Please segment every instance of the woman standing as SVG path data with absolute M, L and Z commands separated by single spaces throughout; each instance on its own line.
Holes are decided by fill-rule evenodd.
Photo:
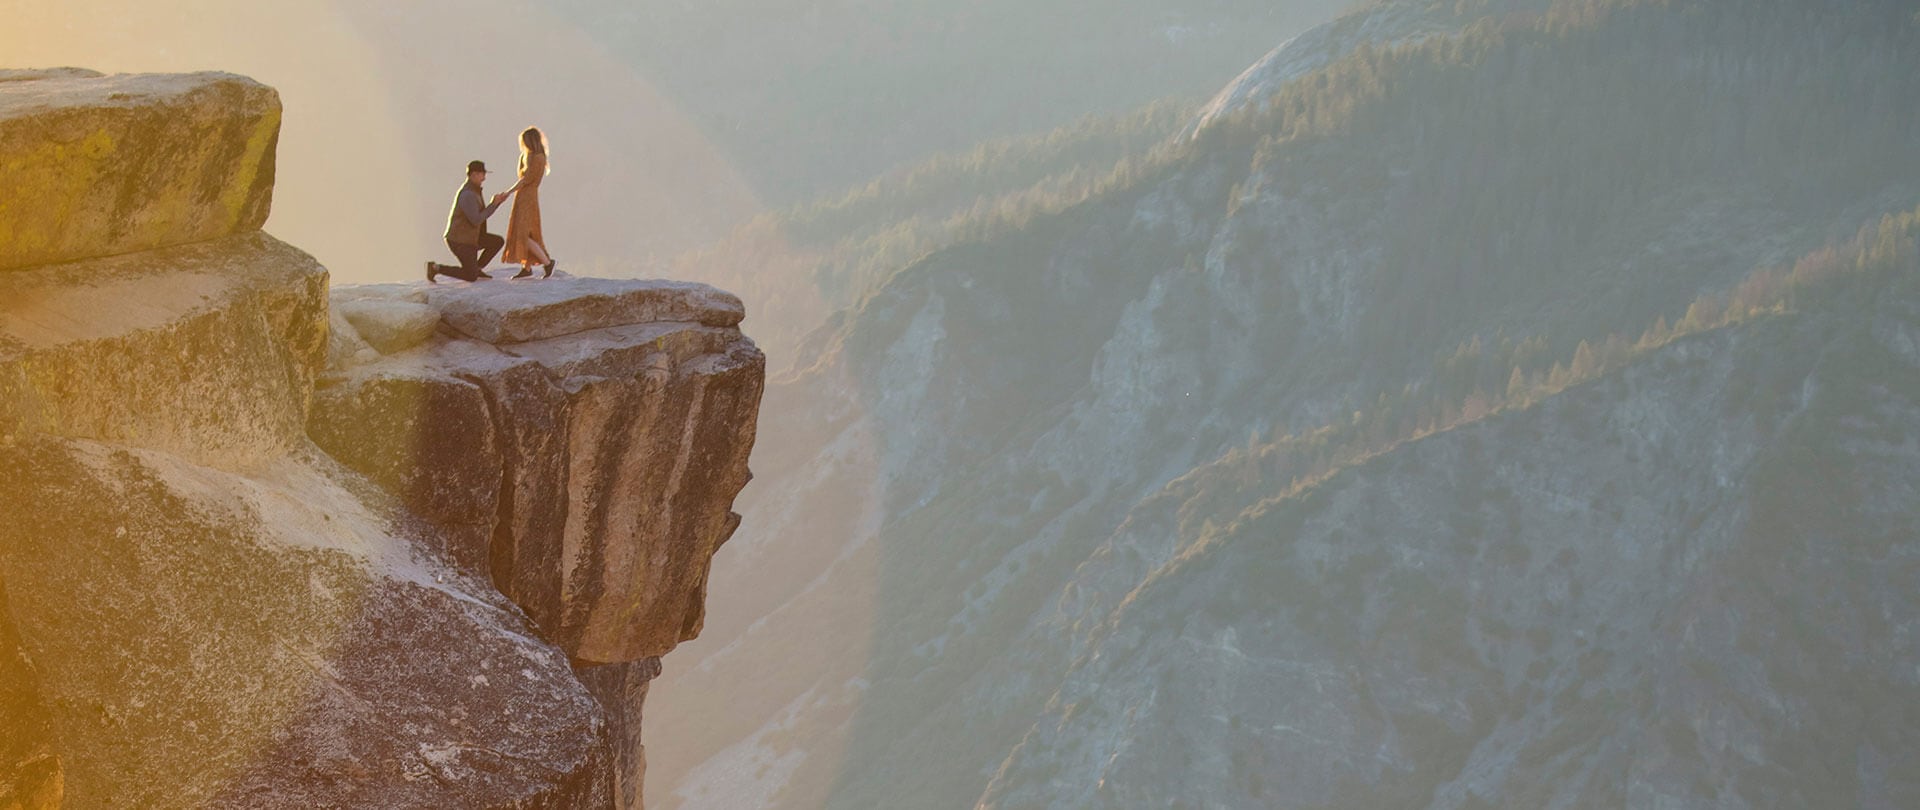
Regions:
M 514 278 L 526 278 L 532 275 L 531 266 L 536 263 L 543 264 L 543 278 L 551 276 L 556 264 L 546 249 L 542 232 L 538 188 L 543 178 L 550 171 L 545 134 L 536 127 L 529 127 L 520 134 L 519 180 L 510 191 L 515 193 L 506 236 L 505 261 L 521 263 L 522 269 Z

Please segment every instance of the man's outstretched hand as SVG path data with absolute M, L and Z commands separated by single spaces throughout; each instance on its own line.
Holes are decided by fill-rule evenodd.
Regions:
M 502 191 L 495 194 L 492 199 L 491 204 L 496 205 L 500 203 L 508 197 L 510 193 Z

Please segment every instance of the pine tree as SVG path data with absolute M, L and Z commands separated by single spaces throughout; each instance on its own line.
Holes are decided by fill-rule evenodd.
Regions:
M 1527 399 L 1527 382 L 1525 373 L 1519 366 L 1515 366 L 1509 378 L 1505 395 L 1505 404 L 1509 407 L 1525 404 Z
M 1546 387 L 1549 392 L 1557 392 L 1570 385 L 1571 377 L 1566 366 L 1556 360 L 1549 373 Z
M 1637 345 L 1642 350 L 1653 348 L 1664 344 L 1672 338 L 1672 330 L 1663 314 L 1656 321 L 1654 325 L 1644 332 Z
M 1599 371 L 1597 358 L 1591 346 L 1587 341 L 1583 340 L 1578 345 L 1569 370 L 1570 382 L 1577 382 L 1585 380 L 1595 375 Z

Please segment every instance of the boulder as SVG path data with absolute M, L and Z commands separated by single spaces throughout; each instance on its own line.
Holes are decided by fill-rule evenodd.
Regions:
M 429 304 L 429 286 L 418 284 L 389 284 L 354 285 L 336 285 L 330 290 L 331 299 L 336 307 L 363 301 L 389 301 L 422 304 Z
M 320 458 L 274 460 L 241 475 L 198 466 L 166 454 L 75 440 L 40 439 L 0 450 L 0 514 L 0 572 L 21 645 L 36 667 L 59 740 L 66 798 L 75 807 L 606 807 L 609 759 L 601 710 L 558 650 L 539 640 L 518 612 L 486 584 L 418 551 L 407 515 L 383 508 L 377 490 L 354 491 L 356 477 Z
M 368 299 L 342 301 L 336 300 L 336 310 L 354 329 L 361 339 L 383 354 L 391 354 L 417 346 L 433 335 L 440 323 L 439 312 L 426 304 L 397 300 Z
M 200 241 L 261 228 L 269 213 L 282 106 L 275 90 L 243 77 L 222 73 L 101 75 L 87 71 L 65 69 L 0 73 L 0 185 L 0 270 L 121 254 Z
M 330 368 L 346 368 L 378 360 L 380 353 L 360 337 L 359 333 L 341 314 L 337 308 L 332 308 L 329 313 L 327 364 Z
M 326 273 L 310 256 L 260 232 L 138 254 L 0 273 L 0 443 L 38 433 L 114 442 L 166 451 L 206 463 L 230 467 L 284 454 L 304 441 L 304 423 L 314 377 L 324 364 L 327 344 Z

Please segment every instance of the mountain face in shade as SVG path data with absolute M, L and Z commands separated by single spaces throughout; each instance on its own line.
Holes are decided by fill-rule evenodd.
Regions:
M 1858 287 L 1834 302 L 1674 341 L 1610 373 L 1540 401 L 1410 442 L 1336 473 L 1294 495 L 1244 484 L 1244 470 L 1225 470 L 1128 518 L 1143 525 L 1101 548 L 1067 588 L 1112 612 L 1075 628 L 1077 657 L 1045 710 L 990 783 L 982 807 L 1143 805 L 1176 795 L 1204 806 L 1614 807 L 1623 805 L 1897 807 L 1920 801 L 1920 744 L 1911 710 L 1920 693 L 1912 668 L 1920 652 L 1907 628 L 1920 613 L 1911 494 L 1920 484 L 1920 457 L 1907 437 L 1920 414 L 1920 293 L 1911 254 L 1898 283 Z M 1225 500 L 1248 506 L 1212 525 L 1183 525 L 1140 546 L 1146 527 L 1180 526 L 1174 511 Z
M 741 501 L 746 529 L 715 562 L 714 604 L 706 642 L 685 646 L 656 691 L 649 722 L 684 745 L 654 753 L 655 801 L 686 807 L 1379 806 L 1897 806 L 1912 799 L 1902 768 L 1918 750 L 1907 721 L 1868 708 L 1911 703 L 1910 523 L 1901 493 L 1910 485 L 1910 262 L 1908 225 L 1881 219 L 1918 205 L 1919 24 L 1902 4 L 1673 2 L 1571 4 L 1543 14 L 1499 12 L 1392 46 L 1365 42 L 1171 144 L 1132 156 L 1086 194 L 980 216 L 924 257 L 901 264 L 808 337 L 766 401 L 794 430 L 765 438 L 754 466 L 772 484 Z

